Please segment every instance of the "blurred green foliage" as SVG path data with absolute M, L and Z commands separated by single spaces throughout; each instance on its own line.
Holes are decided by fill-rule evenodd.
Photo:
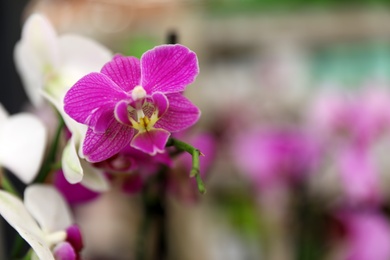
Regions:
M 390 6 L 390 2 L 386 0 L 311 0 L 310 1 L 304 0 L 206 0 L 208 10 L 213 13 L 226 14 L 230 14 L 240 12 L 253 12 L 286 11 L 291 11 L 319 9 L 326 9 L 331 10 L 338 9 L 361 8 L 365 8 L 375 6 Z
M 161 43 L 157 41 L 158 40 L 151 37 L 143 36 L 136 36 L 131 38 L 124 42 L 124 44 L 122 48 L 121 53 L 126 56 L 134 56 L 138 58 L 140 58 L 144 52 L 153 48 Z
M 340 84 L 343 87 L 354 88 L 362 86 L 366 80 L 377 79 L 390 80 L 390 44 L 385 42 L 367 43 L 362 42 L 360 43 L 351 43 L 335 44 L 331 46 L 324 47 L 313 52 L 311 63 L 311 74 L 315 82 L 328 82 Z

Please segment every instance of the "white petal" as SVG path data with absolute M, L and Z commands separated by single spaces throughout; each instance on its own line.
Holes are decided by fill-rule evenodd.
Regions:
M 30 114 L 25 113 L 21 113 L 10 117 L 0 128 L 0 163 L 5 167 L 11 171 L 21 180 L 26 184 L 31 182 L 35 177 L 40 169 L 46 145 L 47 133 L 46 129 L 42 122 L 36 117 Z
M 9 116 L 8 112 L 6 110 L 0 102 L 0 126 L 5 123 Z
M 20 199 L 13 195 L 0 189 L 0 213 L 5 220 L 20 234 L 33 249 L 40 259 L 55 260 L 48 245 L 45 240 L 43 231 L 39 228 L 37 224 L 29 213 Z
M 63 72 L 62 76 L 66 76 L 69 84 L 71 84 L 69 88 L 79 79 L 89 73 L 100 71 L 104 64 L 111 60 L 112 56 L 113 56 L 110 50 L 97 42 L 91 39 L 78 35 L 67 34 L 59 37 L 59 47 L 62 58 L 62 67 L 61 71 Z
M 109 182 L 101 170 L 98 169 L 93 167 L 90 163 L 83 159 L 80 160 L 80 161 L 84 171 L 84 176 L 81 183 L 90 190 L 98 192 L 103 192 L 108 191 L 110 187 Z
M 69 207 L 62 196 L 56 189 L 51 186 L 42 184 L 36 184 L 27 187 L 24 194 L 24 202 L 26 207 L 31 214 L 41 227 L 46 233 L 50 233 L 63 230 L 70 226 L 73 222 L 72 216 Z
M 20 75 L 27 94 L 32 103 L 37 106 L 41 104 L 43 100 L 41 94 L 43 88 L 46 83 L 47 78 L 53 77 L 53 72 L 57 71 L 60 63 L 59 56 L 57 35 L 54 29 L 48 20 L 44 16 L 37 14 L 33 14 L 26 22 L 22 31 L 22 39 L 16 44 L 14 52 L 14 58 L 17 69 Z
M 20 76 L 26 93 L 30 101 L 33 105 L 38 106 L 42 104 L 43 100 L 41 93 L 44 83 L 44 74 L 42 69 L 43 65 L 39 58 L 35 56 L 33 52 L 29 49 L 27 45 L 20 42 L 18 42 L 15 47 L 14 54 L 14 60 L 16 68 Z
M 22 33 L 22 38 L 21 42 L 29 46 L 30 50 L 34 51 L 34 54 L 42 60 L 44 65 L 48 65 L 56 69 L 59 68 L 60 60 L 59 45 L 57 35 L 55 30 L 49 20 L 45 16 L 38 14 L 32 14 L 27 20 L 23 28 Z
M 68 142 L 63 151 L 62 158 L 62 167 L 64 174 L 65 177 L 69 183 L 73 184 L 78 183 L 82 180 L 84 175 L 82 165 L 81 167 L 80 159 L 78 155 L 77 150 L 73 136 L 72 137 Z

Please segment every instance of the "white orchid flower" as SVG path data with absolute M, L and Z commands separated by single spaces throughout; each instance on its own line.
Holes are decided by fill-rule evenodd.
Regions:
M 83 246 L 80 231 L 77 226 L 73 225 L 73 220 L 68 206 L 63 198 L 56 189 L 48 185 L 36 184 L 27 187 L 24 194 L 24 203 L 19 197 L 0 189 L 0 214 L 20 235 L 31 247 L 38 259 L 51 260 L 67 259 L 69 260 L 76 259 Z
M 21 40 L 16 45 L 14 55 L 17 70 L 21 76 L 27 94 L 30 100 L 34 105 L 38 106 L 43 103 L 45 98 L 51 102 L 57 109 L 63 118 L 67 127 L 72 133 L 72 137 L 66 146 L 63 153 L 62 160 L 63 169 L 65 176 L 70 183 L 75 183 L 82 182 L 87 187 L 95 191 L 104 191 L 108 189 L 108 183 L 101 172 L 95 169 L 91 166 L 85 163 L 80 148 L 85 135 L 86 130 L 84 126 L 76 122 L 67 115 L 63 110 L 63 99 L 66 93 L 72 85 L 83 76 L 94 71 L 100 71 L 101 67 L 112 58 L 112 54 L 108 49 L 96 42 L 88 38 L 82 36 L 70 34 L 66 34 L 58 36 L 55 30 L 51 24 L 43 15 L 37 14 L 33 14 L 28 19 L 23 27 Z
M 0 165 L 6 168 L 16 175 L 18 178 L 26 184 L 30 183 L 36 176 L 40 168 L 46 147 L 47 137 L 47 131 L 43 123 L 38 118 L 31 114 L 25 113 L 21 113 L 10 116 L 8 114 L 0 103 Z

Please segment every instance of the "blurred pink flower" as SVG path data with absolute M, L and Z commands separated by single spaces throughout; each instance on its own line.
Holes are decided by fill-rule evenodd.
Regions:
M 346 245 L 345 260 L 386 260 L 390 259 L 390 225 L 387 218 L 379 212 L 375 211 L 351 212 L 353 211 L 343 211 L 336 215 L 346 230 Z
M 320 93 L 318 97 L 313 102 L 312 106 L 309 110 L 309 118 L 312 124 L 321 135 L 325 135 L 328 138 L 345 138 L 362 143 L 367 143 L 371 142 L 383 134 L 390 129 L 390 92 L 386 89 L 375 87 L 369 87 L 357 92 L 345 93 L 340 91 L 338 92 Z
M 337 152 L 336 159 L 338 163 L 339 171 L 342 182 L 341 183 L 348 203 L 355 204 L 360 204 L 364 205 L 371 204 L 378 205 L 382 200 L 382 194 L 379 183 L 379 175 L 378 170 L 368 149 L 364 147 L 356 145 L 350 145 L 338 151 Z
M 101 193 L 94 191 L 91 190 L 79 183 L 74 184 L 70 184 L 66 179 L 64 175 L 62 170 L 60 170 L 55 173 L 53 183 L 54 185 L 60 192 L 70 205 L 74 205 L 76 204 L 88 202 L 94 199 L 98 198 Z
M 320 150 L 315 141 L 311 136 L 297 129 L 274 128 L 265 130 L 248 132 L 238 138 L 235 142 L 233 148 L 233 156 L 239 169 L 260 189 L 266 189 L 278 186 L 282 183 L 293 183 L 299 181 L 312 172 L 317 162 Z
M 157 154 L 153 156 L 143 152 L 130 146 L 127 146 L 117 154 L 102 162 L 94 163 L 94 166 L 108 173 L 108 176 L 114 181 L 118 176 L 121 181 L 121 186 L 123 191 L 130 194 L 140 192 L 146 180 L 151 176 L 158 173 L 162 166 L 172 167 L 173 163 L 172 160 L 167 152 Z

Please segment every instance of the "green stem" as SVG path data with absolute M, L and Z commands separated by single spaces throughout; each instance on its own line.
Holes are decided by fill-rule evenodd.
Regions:
M 15 195 L 20 197 L 19 193 L 12 183 L 5 174 L 4 174 L 1 169 L 1 185 L 4 190 L 9 192 Z
M 59 119 L 58 125 L 52 145 L 44 163 L 34 182 L 35 183 L 40 183 L 44 182 L 48 175 L 51 171 L 53 169 L 52 165 L 55 164 L 56 156 L 63 127 L 64 127 L 64 121 L 61 116 L 58 116 L 58 121 Z
M 23 260 L 31 260 L 33 251 L 31 248 L 22 259 Z
M 172 146 L 176 147 L 179 150 L 185 151 L 189 153 L 192 157 L 192 168 L 190 173 L 190 177 L 195 177 L 197 184 L 199 192 L 203 194 L 206 192 L 206 189 L 202 179 L 200 175 L 200 163 L 199 156 L 202 155 L 200 151 L 196 148 L 182 141 L 178 140 L 174 138 L 169 138 L 169 139 L 166 145 L 167 147 Z

